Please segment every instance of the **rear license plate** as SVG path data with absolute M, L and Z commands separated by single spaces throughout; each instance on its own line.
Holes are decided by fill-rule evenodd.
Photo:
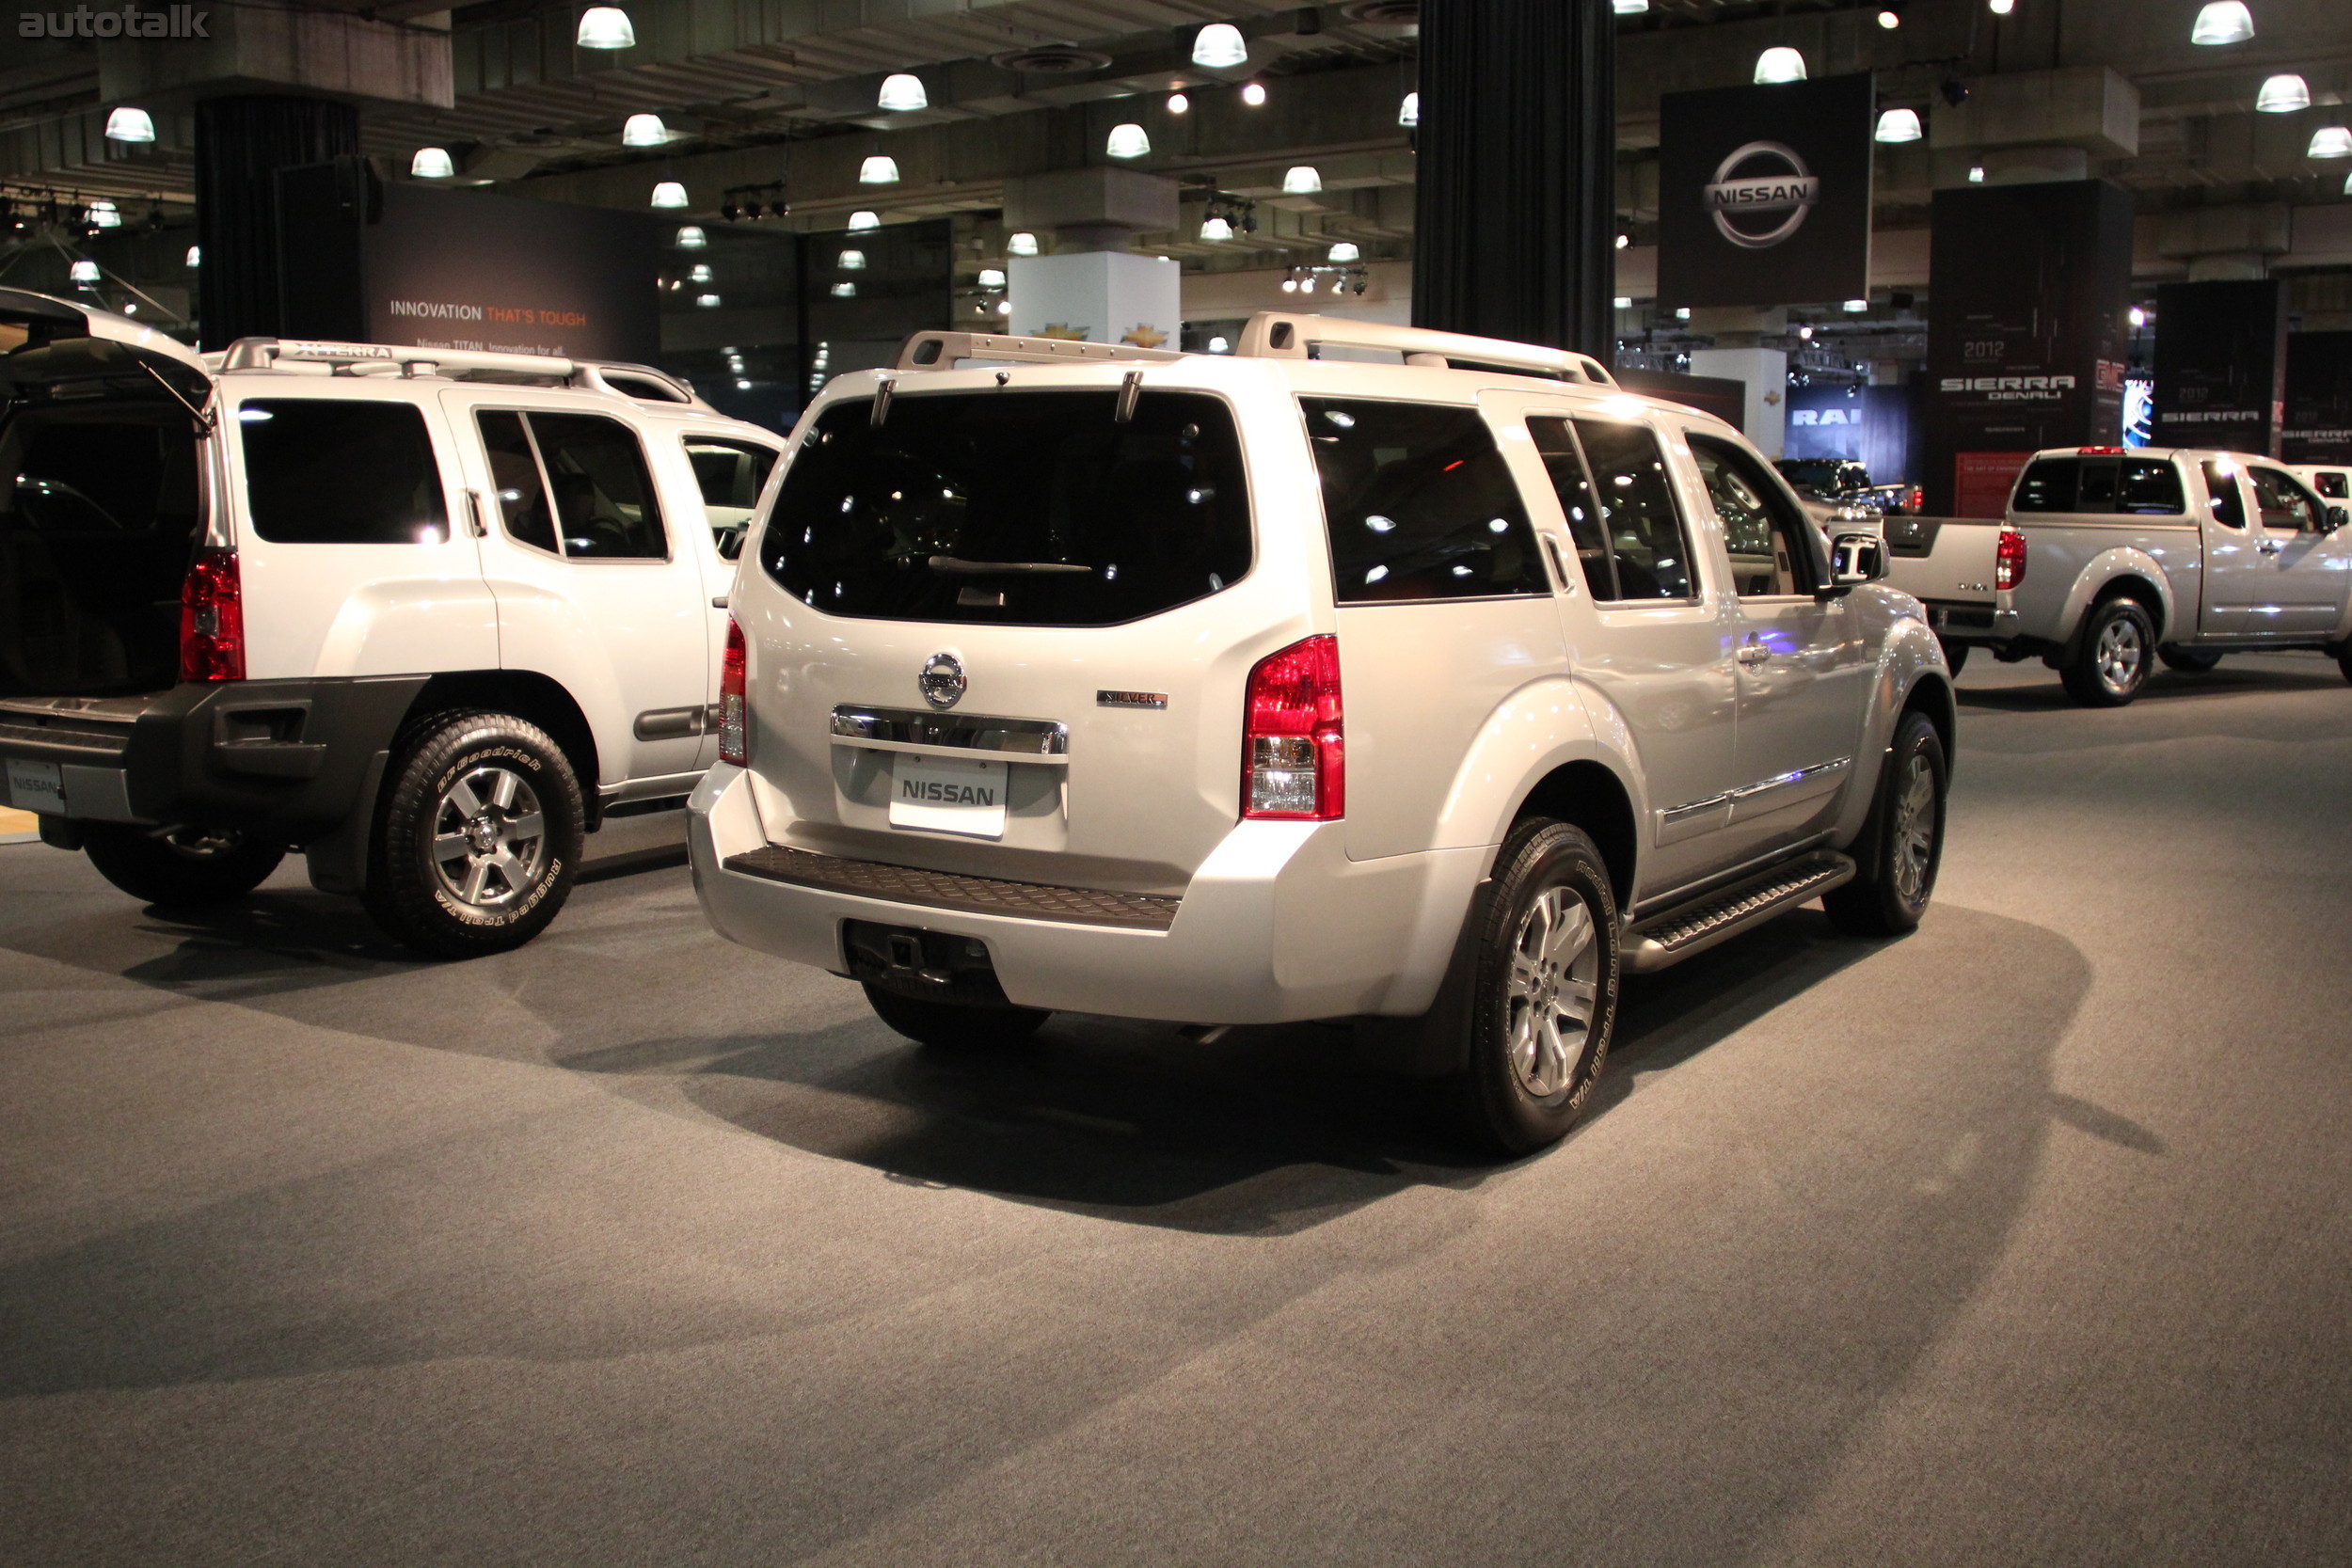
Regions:
M 56 764 L 12 758 L 6 759 L 8 803 L 18 809 L 47 815 L 63 816 L 65 808 L 60 768 Z
M 892 786 L 888 816 L 890 825 L 1001 839 L 1005 830 L 1009 765 L 1003 762 L 947 758 L 903 752 L 893 755 Z

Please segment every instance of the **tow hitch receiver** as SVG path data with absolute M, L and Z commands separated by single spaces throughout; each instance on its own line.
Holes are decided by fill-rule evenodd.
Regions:
M 850 978 L 903 995 L 934 1001 L 989 1006 L 1009 1005 L 995 974 L 991 955 L 984 942 L 967 936 L 853 920 L 843 922 L 843 942 Z

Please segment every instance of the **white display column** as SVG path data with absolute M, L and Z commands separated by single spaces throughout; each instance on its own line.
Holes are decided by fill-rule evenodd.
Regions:
M 1146 347 L 1176 348 L 1181 319 L 1181 266 L 1159 257 L 1111 251 L 1083 251 L 1078 253 L 1008 259 L 1009 330 L 1020 335 L 1069 337 L 1095 342 L 1125 342 Z
M 1767 457 L 1777 458 L 1784 455 L 1788 358 L 1783 350 L 1757 348 L 1720 348 L 1692 351 L 1689 370 L 1691 374 L 1737 380 L 1746 385 L 1744 434 Z

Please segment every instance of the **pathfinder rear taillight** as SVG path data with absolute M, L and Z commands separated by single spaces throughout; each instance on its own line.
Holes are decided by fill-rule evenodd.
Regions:
M 1998 590 L 2013 590 L 2026 577 L 2027 562 L 2027 548 L 2026 536 L 2014 527 L 2004 525 L 1997 537 L 1994 577 L 1994 587 Z
M 731 616 L 723 658 L 718 724 L 720 760 L 739 766 L 748 766 L 747 661 L 746 641 L 738 623 Z
M 1915 485 L 1910 489 L 1907 505 L 1915 513 L 1924 512 L 1924 487 L 1919 485 Z
M 1311 637 L 1260 660 L 1250 672 L 1247 687 L 1242 787 L 1242 816 L 1253 819 L 1331 820 L 1344 816 L 1344 757 L 1340 662 L 1335 636 Z
M 180 679 L 190 682 L 242 681 L 246 675 L 246 654 L 238 557 L 232 548 L 209 547 L 199 549 L 183 580 L 180 632 Z

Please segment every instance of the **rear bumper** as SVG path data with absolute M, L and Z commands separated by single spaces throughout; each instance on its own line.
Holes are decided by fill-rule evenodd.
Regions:
M 744 770 L 721 764 L 690 798 L 689 834 L 695 886 L 707 916 L 720 934 L 747 947 L 845 974 L 842 924 L 854 919 L 970 937 L 985 943 L 1006 998 L 1020 1006 L 1123 1017 L 1210 1023 L 1263 1023 L 1365 1014 L 1417 1016 L 1430 1006 L 1490 849 L 1471 847 L 1353 863 L 1344 856 L 1342 823 L 1240 822 L 1200 868 L 1180 901 L 912 874 L 900 882 L 905 897 L 878 896 L 893 867 L 836 861 L 832 874 L 774 847 L 788 836 L 788 824 L 764 824 Z
M 426 675 L 376 678 L 270 680 L 183 685 L 141 697 L 107 699 L 0 699 L 0 759 L 58 767 L 66 819 L 199 825 L 237 829 L 296 847 L 323 838 L 359 809 L 377 755 L 387 750 Z
M 1978 601 L 1948 601 L 1930 599 L 1922 600 L 1931 628 L 1947 643 L 1988 643 L 2008 641 L 2018 635 L 2020 623 L 2018 611 Z

